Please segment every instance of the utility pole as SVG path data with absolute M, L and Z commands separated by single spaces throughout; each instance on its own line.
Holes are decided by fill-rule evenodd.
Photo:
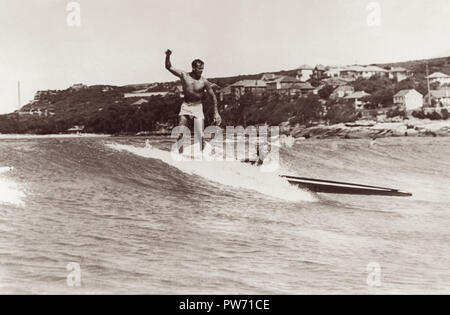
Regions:
M 20 83 L 20 79 L 18 82 L 18 107 L 20 110 L 21 106 L 21 98 Z
M 426 64 L 426 73 L 427 79 L 428 95 L 428 106 L 431 107 L 431 97 L 430 86 L 429 77 L 428 62 Z

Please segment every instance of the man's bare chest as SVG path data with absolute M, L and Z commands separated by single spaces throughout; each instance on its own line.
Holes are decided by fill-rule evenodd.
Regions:
M 188 74 L 186 74 L 183 78 L 183 84 L 184 84 L 186 88 L 196 91 L 199 91 L 204 89 L 205 88 L 205 84 L 203 80 L 203 79 L 196 80 Z

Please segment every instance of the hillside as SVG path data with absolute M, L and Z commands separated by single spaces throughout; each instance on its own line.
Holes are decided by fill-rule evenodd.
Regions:
M 177 123 L 179 107 L 182 101 L 179 95 L 180 81 L 172 81 L 112 86 L 102 85 L 88 86 L 76 85 L 65 90 L 45 91 L 38 92 L 34 100 L 14 113 L 0 116 L 0 133 L 33 133 L 37 134 L 64 133 L 74 126 L 83 126 L 82 132 L 94 132 L 115 134 L 124 133 L 134 134 L 140 131 L 168 130 Z M 319 94 L 308 97 L 291 97 L 268 95 L 261 98 L 255 98 L 250 95 L 237 101 L 225 101 L 219 104 L 224 123 L 228 125 L 245 124 L 279 124 L 288 121 L 307 125 L 319 120 L 334 123 L 353 121 L 358 118 L 350 102 L 333 102 L 328 98 L 332 90 L 328 85 L 326 91 L 319 91 Z M 368 101 L 374 109 L 381 104 L 391 106 L 393 94 L 402 89 L 414 88 L 424 95 L 427 89 L 425 79 L 425 64 L 429 63 L 429 73 L 437 71 L 450 74 L 450 56 L 432 59 L 380 64 L 376 65 L 382 67 L 402 67 L 414 72 L 414 78 L 397 83 L 384 78 L 359 79 L 351 83 L 356 91 L 365 91 L 372 94 Z M 259 79 L 265 72 L 254 74 L 245 74 L 229 77 L 217 77 L 208 79 L 222 88 L 240 80 L 249 79 Z M 211 102 L 205 99 L 206 124 L 210 124 Z M 276 75 L 296 76 L 297 69 L 272 72 Z M 318 86 L 321 82 L 311 79 L 311 85 Z
M 426 63 L 428 63 L 429 69 L 429 73 L 438 72 L 442 72 L 450 75 L 450 57 L 439 57 L 441 58 L 424 59 L 393 63 L 377 64 L 378 66 L 383 67 L 403 67 L 409 70 L 413 71 L 418 79 L 423 79 L 426 74 Z
M 151 97 L 148 102 L 139 106 L 131 105 L 137 99 L 131 98 L 124 98 L 124 94 L 134 91 L 137 86 L 126 86 L 122 87 L 97 85 L 88 87 L 78 90 L 69 89 L 58 91 L 49 91 L 41 95 L 34 101 L 22 107 L 20 111 L 10 114 L 0 116 L 0 133 L 28 133 L 39 134 L 67 132 L 68 129 L 76 125 L 85 127 L 84 132 L 103 132 L 107 133 L 134 132 L 141 130 L 151 130 L 157 126 L 157 120 L 168 121 L 164 111 L 171 106 L 162 101 L 160 96 Z M 169 97 L 166 101 L 176 103 L 179 98 Z M 159 106 L 149 106 L 150 100 L 154 104 Z

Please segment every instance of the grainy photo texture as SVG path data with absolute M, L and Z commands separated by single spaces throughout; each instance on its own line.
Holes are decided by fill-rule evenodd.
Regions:
M 167 0 L 77 0 L 0 0 L 0 294 L 298 295 L 303 294 L 450 294 L 450 41 L 450 0 L 397 0 Z M 176 306 L 180 310 L 271 309 L 271 300 L 226 301 L 221 304 L 185 299 Z

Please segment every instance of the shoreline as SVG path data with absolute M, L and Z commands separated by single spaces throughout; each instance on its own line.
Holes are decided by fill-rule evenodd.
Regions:
M 307 127 L 298 125 L 294 126 L 290 126 L 286 123 L 280 125 L 280 136 L 291 137 L 297 140 L 338 139 L 372 139 L 388 137 L 445 137 L 450 136 L 450 120 L 435 120 L 410 118 L 402 121 L 380 122 L 362 120 L 351 123 L 342 123 L 330 125 L 319 125 Z M 94 138 L 137 137 L 166 137 L 172 134 L 166 129 L 148 132 L 144 131 L 133 134 L 126 133 L 122 134 L 98 134 L 90 133 L 68 134 L 47 134 L 43 135 L 37 134 L 0 134 L 0 140 L 17 139 L 34 139 L 57 138 Z
M 91 134 L 87 133 L 85 134 L 46 134 L 42 135 L 38 134 L 0 134 L 0 139 L 4 140 L 13 139 L 25 139 L 32 138 L 30 139 L 52 138 L 101 138 L 112 137 L 112 135 L 104 134 Z
M 433 121 L 426 119 L 407 119 L 402 121 L 384 122 L 379 122 L 363 120 L 352 123 L 342 123 L 331 125 L 321 125 L 309 127 L 301 126 L 287 127 L 279 133 L 298 139 L 371 139 L 390 137 L 443 137 L 450 136 L 450 120 L 441 120 Z

